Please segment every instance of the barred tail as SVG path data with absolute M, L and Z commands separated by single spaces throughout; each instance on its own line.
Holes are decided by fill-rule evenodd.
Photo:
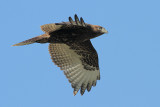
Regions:
M 39 36 L 38 36 L 24 41 L 13 45 L 11 46 L 19 46 L 26 45 L 34 43 L 47 43 L 48 41 L 48 39 L 50 36 L 46 34 L 44 34 Z

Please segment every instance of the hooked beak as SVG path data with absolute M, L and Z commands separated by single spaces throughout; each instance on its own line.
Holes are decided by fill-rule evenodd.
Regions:
M 102 30 L 103 33 L 108 33 L 108 32 L 104 27 Z

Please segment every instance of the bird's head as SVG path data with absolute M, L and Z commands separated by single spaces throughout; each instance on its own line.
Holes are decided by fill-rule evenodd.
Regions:
M 96 33 L 100 34 L 100 35 L 105 33 L 109 33 L 108 32 L 104 27 L 97 25 L 91 25 L 92 30 Z

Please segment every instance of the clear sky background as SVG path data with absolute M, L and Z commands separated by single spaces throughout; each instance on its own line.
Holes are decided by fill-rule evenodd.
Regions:
M 78 0 L 11 0 L 0 0 L 0 27 L 1 31 L 0 50 L 1 48 L 0 57 L 0 107 L 160 107 L 160 0 Z M 79 93 L 75 96 L 73 96 L 73 89 L 63 73 L 57 66 L 53 64 L 50 58 L 48 50 L 48 44 L 34 44 L 26 46 L 16 47 L 10 47 L 14 44 L 39 35 L 44 33 L 40 29 L 40 25 L 57 22 L 68 21 L 69 16 L 73 17 L 75 13 L 84 18 L 85 22 L 105 27 L 110 32 L 92 40 L 92 42 L 99 55 L 99 63 L 101 75 L 101 80 L 97 82 L 97 86 L 92 88 L 91 92 L 86 92 L 82 97 Z

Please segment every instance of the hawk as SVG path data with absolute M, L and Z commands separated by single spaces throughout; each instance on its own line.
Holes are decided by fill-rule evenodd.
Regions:
M 54 23 L 42 25 L 41 29 L 46 33 L 41 35 L 13 45 L 13 46 L 17 46 L 26 45 L 34 43 L 50 43 L 49 46 L 49 52 L 51 56 L 52 61 L 59 67 L 61 68 L 71 84 L 71 85 L 74 90 L 73 92 L 75 96 L 79 90 L 82 96 L 87 88 L 88 93 L 91 90 L 92 86 L 96 86 L 97 79 L 98 80 L 100 80 L 100 74 L 98 62 L 98 57 L 97 53 L 92 44 L 90 40 L 91 39 L 101 35 L 108 32 L 107 31 L 107 30 L 101 26 L 89 24 L 85 23 L 82 17 L 79 19 L 77 15 L 75 13 L 74 19 L 75 17 L 75 22 L 70 16 L 69 18 L 69 22 Z

